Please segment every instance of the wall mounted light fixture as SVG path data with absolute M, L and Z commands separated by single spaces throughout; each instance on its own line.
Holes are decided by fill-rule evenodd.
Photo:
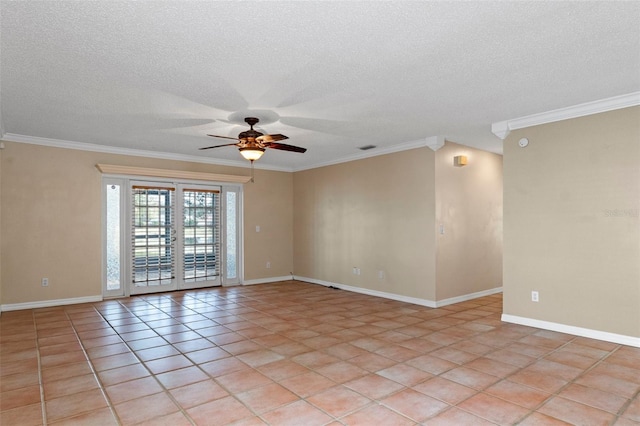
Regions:
M 458 167 L 462 167 L 466 165 L 467 165 L 468 161 L 467 157 L 463 155 L 459 155 L 461 156 L 455 156 L 454 159 L 454 166 Z

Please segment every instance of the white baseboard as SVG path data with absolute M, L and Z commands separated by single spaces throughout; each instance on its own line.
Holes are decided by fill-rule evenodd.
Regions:
M 502 293 L 503 289 L 502 287 L 496 287 L 491 289 L 490 289 L 450 298 L 437 301 L 436 302 L 437 307 L 441 307 L 457 303 L 459 303 L 499 293 Z
M 244 280 L 241 285 L 250 285 L 261 284 L 277 282 L 284 281 L 290 281 L 293 279 L 291 275 L 286 275 L 288 276 L 277 277 L 273 277 L 265 278 L 250 280 Z
M 553 331 L 580 336 L 625 345 L 636 347 L 640 347 L 640 337 L 636 337 L 601 331 L 551 322 L 529 318 L 506 314 L 502 314 L 501 321 Z
M 4 312 L 9 311 L 44 308 L 65 305 L 99 302 L 103 300 L 102 295 L 98 295 L 94 296 L 90 296 L 64 299 L 59 299 L 40 301 L 0 305 L 0 311 Z
M 383 298 L 434 308 L 442 307 L 448 305 L 462 302 L 485 296 L 502 292 L 502 287 L 499 287 L 483 291 L 455 297 L 439 301 L 435 301 L 396 294 L 336 283 L 306 277 L 294 276 L 296 280 L 317 284 L 329 287 L 335 287 L 344 290 Z

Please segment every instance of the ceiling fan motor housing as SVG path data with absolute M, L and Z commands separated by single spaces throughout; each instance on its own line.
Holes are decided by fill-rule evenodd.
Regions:
M 251 129 L 240 133 L 237 139 L 244 140 L 244 139 L 249 140 L 254 139 L 258 137 L 263 135 L 263 133 Z
M 249 130 L 241 132 L 238 136 L 238 139 L 243 140 L 249 143 L 255 142 L 255 138 L 263 135 L 264 134 L 253 129 L 253 126 L 259 122 L 259 119 L 255 117 L 246 117 L 244 121 L 252 127 Z
M 259 119 L 255 117 L 246 117 L 244 121 L 252 127 L 259 122 Z

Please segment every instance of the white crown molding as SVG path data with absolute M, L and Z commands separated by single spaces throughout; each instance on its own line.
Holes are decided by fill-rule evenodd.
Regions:
M 640 347 L 640 337 L 629 336 L 568 325 L 512 315 L 506 314 L 502 314 L 501 319 L 502 321 L 516 324 L 538 328 L 568 334 L 616 343 L 629 346 Z
M 445 144 L 445 137 L 443 136 L 431 136 L 433 137 L 426 138 L 426 145 L 434 151 L 436 151 L 443 147 Z
M 0 102 L 0 139 L 4 139 L 3 138 L 5 134 L 4 129 L 4 125 L 2 117 L 2 107 Z M 0 99 L 2 98 L 1 91 L 1 86 L 0 89 Z
M 85 151 L 151 158 L 229 166 L 246 168 L 250 167 L 246 161 L 222 160 L 181 154 L 133 149 L 79 142 L 23 135 L 10 133 L 5 133 L 1 139 L 10 142 L 22 143 Z M 384 148 L 376 149 L 326 162 L 318 163 L 298 168 L 289 168 L 265 165 L 258 162 L 254 163 L 255 169 L 288 172 L 294 172 L 306 170 L 348 162 L 418 148 L 429 147 L 435 151 L 444 145 L 444 137 L 436 136 L 419 140 L 413 141 Z
M 503 140 L 507 137 L 510 131 L 529 127 L 544 124 L 610 111 L 640 105 L 640 92 L 634 92 L 632 93 L 580 104 L 573 106 L 517 118 L 499 122 L 493 123 L 491 127 L 492 132 L 498 137 Z
M 508 135 L 511 129 L 509 127 L 509 122 L 507 121 L 501 121 L 503 122 L 492 123 L 491 128 L 492 133 L 502 140 L 504 140 Z
M 343 157 L 338 159 L 320 163 L 313 164 L 298 168 L 293 169 L 294 172 L 313 169 L 333 165 L 349 162 L 362 159 L 404 151 L 412 149 L 421 148 L 428 146 L 426 141 L 426 139 L 403 143 L 383 148 L 375 148 L 361 153 Z
M 46 146 L 60 148 L 123 155 L 162 159 L 177 161 L 193 162 L 246 168 L 250 167 L 247 161 L 222 160 L 203 157 L 165 152 L 160 152 L 117 147 L 47 138 L 38 137 L 9 133 L 3 135 L 2 139 L 6 141 Z M 277 171 L 292 172 L 290 168 L 262 165 L 258 162 L 253 164 L 256 169 Z

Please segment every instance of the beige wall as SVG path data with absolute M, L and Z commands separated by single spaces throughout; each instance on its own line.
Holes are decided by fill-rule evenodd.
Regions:
M 395 294 L 431 300 L 435 299 L 434 153 L 427 147 L 294 173 L 294 263 L 297 276 Z M 353 266 L 361 269 L 361 276 L 352 274 Z M 383 278 L 378 277 L 379 271 L 383 271 Z
M 436 214 L 437 234 L 436 277 L 437 286 L 436 301 L 502 287 L 502 156 L 456 144 L 447 141 L 444 146 L 436 152 L 435 161 Z M 465 155 L 468 159 L 468 165 L 461 167 L 453 167 L 453 158 L 458 155 Z M 444 234 L 440 234 L 440 224 L 444 230 Z
M 248 169 L 71 150 L 16 143 L 5 142 L 6 148 L 2 151 L 1 164 L 2 205 L 0 213 L 2 220 L 0 224 L 2 275 L 1 304 L 9 304 L 101 295 L 101 175 L 94 166 L 99 163 L 228 174 L 248 175 Z M 245 280 L 285 276 L 292 268 L 291 242 L 292 238 L 292 180 L 289 172 L 257 171 L 255 184 L 245 184 L 244 204 L 246 216 L 245 239 Z M 246 228 L 259 221 L 265 233 L 249 232 Z M 40 284 L 41 277 L 48 277 L 51 285 L 44 289 Z M 272 263 L 272 269 L 264 268 L 267 256 Z
M 295 274 L 301 277 L 431 301 L 437 301 L 502 287 L 502 161 L 501 156 L 448 142 L 435 153 L 427 147 L 294 173 L 294 256 Z M 463 168 L 453 167 L 453 156 L 463 153 L 469 157 L 469 165 Z M 361 276 L 352 274 L 353 267 L 361 268 Z M 444 225 L 445 234 L 439 234 L 439 224 Z
M 504 142 L 505 219 L 504 228 L 504 310 L 505 314 L 630 336 L 640 337 L 640 106 L 513 131 Z M 520 148 L 517 143 L 523 136 L 531 141 L 526 148 Z M 540 302 L 531 301 L 531 290 L 539 290 Z
M 255 170 L 255 182 L 244 185 L 244 216 L 245 244 L 244 248 L 245 258 L 245 280 L 253 280 L 272 277 L 282 277 L 289 276 L 293 271 L 293 179 L 292 173 Z M 260 232 L 256 232 L 256 226 L 260 226 Z M 266 262 L 270 262 L 270 269 L 267 268 Z
M 2 220 L 2 168 L 3 146 L 0 146 L 0 304 L 2 304 L 2 246 L 2 226 L 1 228 Z M 1 310 L 0 313 L 1 316 Z
M 289 274 L 403 296 L 434 301 L 500 287 L 500 237 L 499 156 L 448 143 L 439 152 L 422 148 L 294 173 L 256 170 L 255 183 L 244 185 L 244 217 L 245 281 L 284 277 Z M 62 149 L 8 142 L 0 160 L 2 193 L 1 218 L 2 305 L 101 295 L 101 174 L 94 168 L 97 163 L 230 174 L 248 175 L 248 169 Z M 465 149 L 471 163 L 465 168 L 452 168 L 452 155 Z M 41 277 L 50 278 L 50 286 L 44 289 L 40 284 Z M 441 222 L 445 227 L 445 235 L 435 234 Z M 352 274 L 353 267 L 360 268 L 361 275 Z

